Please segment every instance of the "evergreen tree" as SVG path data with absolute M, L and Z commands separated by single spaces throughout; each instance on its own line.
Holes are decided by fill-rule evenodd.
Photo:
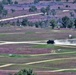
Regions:
M 57 24 L 55 20 L 53 18 L 50 22 L 52 27 L 53 30 Z
M 0 2 L 0 13 L 1 15 L 4 8 L 2 2 Z
M 28 24 L 28 19 L 26 17 L 24 20 L 23 18 L 22 24 L 23 26 L 27 26 Z
M 74 23 L 75 29 L 76 27 L 76 20 L 75 18 Z
M 68 26 L 70 22 L 70 21 L 69 17 L 66 16 L 62 18 L 62 22 L 63 28 L 69 27 Z
M 40 0 L 34 0 L 34 3 L 39 3 Z

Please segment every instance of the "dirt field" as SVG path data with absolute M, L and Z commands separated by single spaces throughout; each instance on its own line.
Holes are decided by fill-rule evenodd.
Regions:
M 44 29 L 38 28 L 40 29 L 35 28 L 23 27 L 10 27 L 12 28 L 8 27 L 2 27 L 4 28 L 0 28 L 0 34 L 1 32 L 0 37 L 0 41 L 28 41 L 41 40 L 55 39 L 65 39 L 63 38 L 67 39 L 69 34 L 74 35 L 72 36 L 76 37 L 76 30 L 73 30 L 69 29 L 71 30 L 67 29 L 55 30 L 48 29 Z
M 76 69 L 76 47 L 70 46 L 71 47 L 59 46 L 50 45 L 44 44 L 46 45 L 38 44 L 10 44 L 2 45 L 1 43 L 12 42 L 29 41 L 40 41 L 40 43 L 44 42 L 45 44 L 47 40 L 52 39 L 67 39 L 69 34 L 74 35 L 72 36 L 76 37 L 76 32 L 75 30 L 67 29 L 54 30 L 48 29 L 41 29 L 25 27 L 2 27 L 1 29 L 0 27 L 0 75 L 7 75 L 7 73 L 12 71 L 13 70 L 18 70 L 26 68 L 28 69 L 30 68 L 34 70 L 37 74 L 38 75 L 65 75 L 63 74 L 68 75 L 75 75 Z M 53 72 L 60 72 L 58 73 L 51 73 Z M 8 72 L 4 71 L 7 70 L 8 70 Z M 64 70 L 64 74 L 63 72 Z M 60 73 L 61 72 L 63 73 Z
M 62 72 L 58 73 L 57 71 L 57 73 L 45 72 L 36 72 L 37 75 L 65 75 L 63 74 L 68 75 L 76 75 L 76 73 L 69 73 L 71 72 L 64 73 Z M 0 72 L 0 75 L 8 75 L 8 73 L 4 72 L 6 73 L 3 72 Z

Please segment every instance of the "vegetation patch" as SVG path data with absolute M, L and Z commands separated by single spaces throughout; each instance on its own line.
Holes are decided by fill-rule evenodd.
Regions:
M 65 70 L 60 72 L 76 72 L 76 69 L 71 70 L 73 69 L 69 70 Z
M 55 48 L 55 46 L 50 44 L 45 44 L 47 45 L 37 45 L 33 47 L 35 48 Z

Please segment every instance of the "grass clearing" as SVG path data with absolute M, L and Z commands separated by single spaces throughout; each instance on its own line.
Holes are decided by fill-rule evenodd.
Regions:
M 75 48 L 69 48 L 69 45 L 66 49 L 66 47 L 62 47 L 49 44 L 45 44 L 47 45 L 36 45 L 32 47 L 37 48 L 45 48 L 45 49 L 49 48 L 55 50 L 56 53 L 60 53 L 71 52 L 75 52 L 76 50 Z
M 35 70 L 33 71 L 39 70 L 37 71 L 41 70 L 39 71 L 43 70 L 41 71 L 45 70 L 43 71 L 48 70 L 58 70 L 58 68 L 48 67 L 44 66 L 40 67 L 42 66 L 29 65 L 28 66 L 26 65 L 12 65 L 14 66 L 9 66 L 1 69 L 5 70 L 8 69 L 9 70 L 13 70 L 14 68 L 14 70 L 18 69 L 18 70 L 27 68 L 28 70 L 29 68 Z
M 70 52 L 63 52 L 55 53 L 51 53 L 39 54 L 23 54 L 25 55 L 21 54 L 10 54 L 12 55 L 8 54 L 0 54 L 0 59 L 1 57 L 5 57 L 9 58 L 7 57 L 12 58 L 46 58 L 55 57 L 53 58 L 60 57 L 71 57 L 76 55 L 76 51 L 72 51 Z
M 47 45 L 35 45 L 34 48 L 54 48 L 56 46 L 49 44 L 45 44 Z
M 76 69 L 73 69 L 69 70 L 65 70 L 61 72 L 76 72 Z

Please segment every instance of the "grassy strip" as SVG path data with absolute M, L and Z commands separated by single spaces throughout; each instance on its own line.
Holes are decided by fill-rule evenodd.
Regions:
M 45 70 L 43 69 L 50 70 L 58 70 L 58 68 L 49 67 L 43 66 L 42 67 L 37 65 L 27 65 L 25 66 L 24 64 L 24 66 L 28 68 L 28 67 L 32 69 L 34 68 L 35 69 L 42 69 Z M 22 65 L 17 65 L 21 67 Z
M 62 46 L 49 44 L 42 45 L 43 44 L 39 45 L 36 45 L 32 47 L 35 48 L 45 48 L 58 49 L 76 49 L 76 46 Z
M 30 69 L 28 68 L 35 70 L 58 70 L 58 68 L 49 67 L 43 66 L 39 66 L 35 65 L 37 66 L 33 65 L 21 65 L 15 64 L 17 65 L 13 65 L 1 68 L 1 69 L 6 70 L 6 69 L 11 70 L 15 69 L 13 70 L 24 69 L 22 68 L 26 69 L 24 68 Z
M 66 70 L 60 72 L 76 72 L 76 68 L 75 70 Z
M 4 63 L 0 63 L 0 67 L 2 65 L 6 65 Z
M 74 55 L 76 55 L 76 51 L 71 51 L 73 52 L 66 52 L 54 53 L 41 54 L 31 54 L 33 55 L 29 54 L 24 55 L 20 54 L 0 54 L 0 57 L 7 57 L 20 58 L 24 58 L 35 57 L 48 56 L 53 56 L 58 55 L 59 56 L 68 55 L 66 56 L 70 55 L 70 57 L 72 53 L 72 57 Z
M 76 49 L 61 49 L 59 50 L 59 49 L 54 51 L 57 53 L 61 53 L 70 52 L 75 52 L 76 50 Z
M 9 57 L 16 58 L 20 58 L 31 57 L 30 55 L 26 55 L 18 54 L 0 54 L 0 57 Z
M 54 48 L 58 47 L 50 44 L 46 44 L 44 45 L 36 45 L 32 47 L 34 48 Z

